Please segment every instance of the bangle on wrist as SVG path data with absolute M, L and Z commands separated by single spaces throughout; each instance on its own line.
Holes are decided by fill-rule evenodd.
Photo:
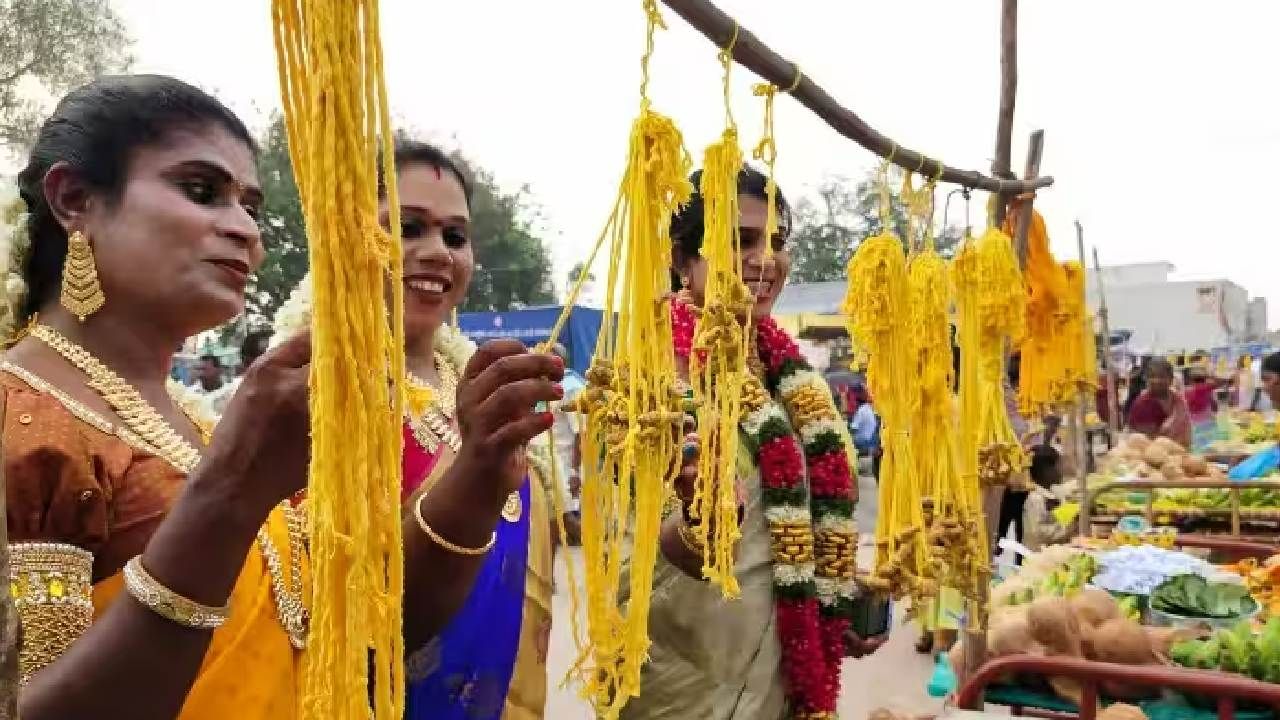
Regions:
M 135 556 L 125 565 L 124 574 L 125 588 L 135 600 L 164 619 L 192 629 L 213 630 L 223 625 L 229 616 L 229 603 L 218 607 L 203 605 L 174 592 L 150 575 L 142 565 L 141 556 Z
M 433 543 L 450 552 L 459 555 L 472 557 L 486 555 L 496 545 L 496 532 L 491 533 L 489 540 L 484 546 L 477 548 L 469 548 L 452 543 L 442 537 L 431 528 L 424 518 L 421 507 L 427 493 L 423 493 L 414 504 L 414 517 L 420 529 Z
M 682 523 L 678 528 L 678 534 L 681 541 L 687 550 L 696 555 L 701 556 L 705 554 L 705 547 L 697 535 L 693 527 L 686 523 Z

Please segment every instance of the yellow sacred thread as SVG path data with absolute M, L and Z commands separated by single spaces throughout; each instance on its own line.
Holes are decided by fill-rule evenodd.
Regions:
M 692 194 L 688 176 L 692 163 L 678 130 L 670 119 L 652 111 L 647 90 L 655 30 L 664 25 L 654 0 L 643 0 L 647 22 L 639 115 L 632 125 L 627 161 L 616 203 L 601 238 L 609 244 L 604 320 L 586 383 L 574 406 L 587 414 L 583 436 L 582 533 L 588 620 L 587 643 L 573 671 L 584 684 L 584 693 L 599 717 L 614 720 L 628 700 L 640 692 L 640 672 L 649 648 L 648 619 L 663 504 L 676 476 L 680 446 L 679 431 L 684 418 L 676 378 L 668 302 L 671 258 L 670 217 Z M 624 559 L 631 552 L 627 607 L 621 607 L 619 594 Z
M 734 547 L 740 537 L 735 486 L 743 391 L 747 375 L 747 337 L 743 323 L 752 308 L 751 294 L 739 275 L 740 236 L 737 180 L 743 161 L 730 105 L 730 84 L 733 44 L 737 37 L 736 24 L 732 41 L 720 54 L 726 127 L 719 141 L 706 148 L 700 189 L 704 202 L 704 239 L 701 250 L 707 273 L 703 307 L 693 342 L 689 372 L 697 407 L 700 446 L 698 477 L 690 514 L 698 523 L 694 530 L 704 552 L 702 573 L 706 579 L 720 588 L 726 598 L 738 598 L 740 590 L 734 570 Z
M 867 380 L 883 424 L 882 439 L 883 450 L 879 488 L 879 513 L 876 526 L 875 575 L 885 580 L 882 588 L 899 597 L 908 593 L 920 601 L 926 590 L 918 581 L 924 570 L 925 552 L 921 488 L 917 478 L 911 436 L 913 407 L 917 400 L 915 387 L 917 360 L 911 336 L 911 295 L 903 243 L 889 228 L 889 206 L 888 173 L 896 145 L 878 171 L 883 232 L 862 242 L 847 268 L 848 286 L 843 308 L 851 337 L 858 348 L 867 353 Z
M 956 287 L 957 333 L 961 357 L 960 398 L 961 402 L 962 474 L 967 481 L 972 476 L 983 486 L 1005 484 L 1018 477 L 1025 467 L 1026 459 L 1006 412 L 1004 382 L 1005 350 L 1009 343 L 1020 341 L 1025 329 L 1025 292 L 1022 277 L 1010 238 L 993 226 L 979 239 L 967 238 L 953 262 L 953 276 Z
M 309 649 L 303 656 L 300 718 L 399 720 L 404 714 L 402 614 L 403 564 L 399 498 L 404 365 L 402 283 L 386 281 L 402 276 L 396 182 L 386 182 L 392 234 L 385 233 L 378 224 L 377 176 L 379 159 L 385 177 L 394 178 L 390 117 L 384 84 L 377 0 L 272 0 L 273 28 L 289 147 L 307 224 L 314 297 L 311 391 L 312 451 L 308 489 L 313 587 Z M 350 444 L 351 432 L 358 431 L 363 442 Z

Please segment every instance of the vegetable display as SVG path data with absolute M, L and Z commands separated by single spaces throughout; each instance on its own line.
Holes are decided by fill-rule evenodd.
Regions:
M 1268 683 L 1280 683 L 1280 618 L 1273 618 L 1256 634 L 1251 623 L 1243 622 L 1228 630 L 1220 630 L 1211 637 L 1203 640 L 1189 640 L 1177 643 L 1171 648 L 1171 658 L 1174 663 L 1185 667 L 1209 670 L 1219 670 L 1240 674 Z
M 1150 606 L 1155 610 L 1182 617 L 1223 619 L 1244 617 L 1257 609 L 1257 604 L 1249 595 L 1248 589 L 1242 584 L 1211 582 L 1198 575 L 1180 575 L 1168 579 L 1154 590 L 1150 597 Z

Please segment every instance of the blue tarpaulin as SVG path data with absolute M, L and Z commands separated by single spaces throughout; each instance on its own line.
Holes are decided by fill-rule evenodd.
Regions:
M 514 338 L 531 347 L 547 340 L 563 309 L 559 305 L 501 312 L 474 312 L 460 313 L 458 321 L 461 331 L 468 337 L 479 344 L 499 338 Z M 602 310 L 575 306 L 559 339 L 569 353 L 569 366 L 581 373 L 585 373 L 592 356 L 602 320 Z

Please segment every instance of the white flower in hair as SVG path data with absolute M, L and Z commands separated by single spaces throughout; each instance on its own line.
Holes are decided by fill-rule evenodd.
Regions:
M 30 239 L 27 225 L 28 214 L 25 202 L 21 199 L 16 183 L 5 183 L 0 189 L 0 276 L 3 280 L 3 297 L 0 303 L 0 340 L 7 341 L 13 337 L 20 321 L 19 317 L 28 289 L 22 273 L 30 247 Z

